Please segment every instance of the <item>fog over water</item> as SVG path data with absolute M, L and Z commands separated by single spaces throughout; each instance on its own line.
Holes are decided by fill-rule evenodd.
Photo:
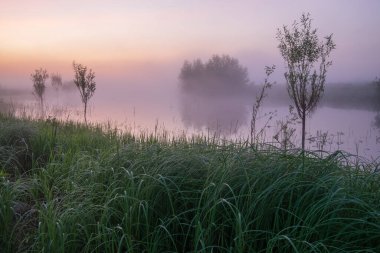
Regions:
M 257 129 L 265 129 L 262 141 L 277 144 L 274 138 L 278 133 L 281 125 L 289 115 L 290 100 L 286 91 L 284 75 L 285 65 L 279 51 L 276 30 L 284 25 L 290 25 L 304 13 L 310 13 L 313 20 L 312 26 L 318 29 L 318 34 L 321 38 L 332 33 L 337 47 L 331 54 L 332 66 L 328 69 L 326 89 L 323 99 L 306 123 L 307 138 L 311 141 L 306 145 L 311 149 L 320 149 L 323 142 L 323 149 L 329 151 L 344 149 L 352 153 L 358 153 L 368 158 L 380 156 L 380 120 L 379 91 L 372 82 L 380 75 L 380 33 L 376 32 L 380 23 L 380 0 L 316 1 L 291 0 L 187 1 L 102 1 L 98 0 L 78 2 L 73 0 L 61 1 L 36 0 L 32 1 L 0 1 L 0 110 L 28 114 L 38 115 L 37 99 L 33 95 L 30 75 L 35 69 L 46 68 L 49 73 L 60 73 L 65 86 L 58 92 L 51 87 L 48 79 L 45 97 L 46 116 L 83 121 L 82 108 L 79 92 L 73 84 L 73 60 L 95 70 L 96 94 L 90 99 L 88 118 L 90 122 L 108 122 L 133 132 L 165 130 L 174 135 L 201 133 L 208 135 L 216 135 L 234 140 L 249 138 L 252 105 L 265 77 L 264 66 L 277 65 L 269 80 L 275 82 L 259 111 Z M 184 91 L 179 77 L 184 62 L 199 59 L 205 62 L 215 54 L 234 56 L 247 71 L 248 82 L 238 92 L 217 88 L 209 89 L 206 93 L 194 94 Z M 292 124 L 296 130 L 291 139 L 296 147 L 300 146 L 300 124 Z
M 260 85 L 251 88 L 246 94 L 229 96 L 225 95 L 221 96 L 211 93 L 206 96 L 199 96 L 188 94 L 181 89 L 178 74 L 171 76 L 165 73 L 161 75 L 156 71 L 151 73 L 144 72 L 139 76 L 135 74 L 122 80 L 113 79 L 113 83 L 108 82 L 109 78 L 100 76 L 97 80 L 97 89 L 89 104 L 89 121 L 102 123 L 109 122 L 121 129 L 131 131 L 138 134 L 141 132 L 166 131 L 171 135 L 192 134 L 214 135 L 233 140 L 249 139 L 251 109 Z M 373 94 L 368 87 L 373 87 L 369 84 L 346 85 L 349 100 L 344 95 L 338 84 L 327 84 L 325 99 L 308 120 L 306 127 L 308 141 L 307 148 L 314 150 L 323 149 L 331 152 L 338 149 L 343 149 L 354 154 L 358 153 L 370 159 L 380 156 L 380 128 L 375 126 L 377 113 L 375 105 L 367 105 L 368 100 L 364 98 Z M 279 144 L 273 137 L 280 131 L 280 120 L 285 120 L 289 113 L 288 106 L 291 102 L 288 97 L 284 84 L 276 84 L 268 91 L 268 95 L 264 100 L 263 105 L 259 112 L 258 130 L 265 129 L 262 141 L 270 143 Z M 63 119 L 83 121 L 82 108 L 79 92 L 70 80 L 66 78 L 64 88 L 58 91 L 48 86 L 45 96 L 45 104 L 47 108 L 47 115 Z M 3 106 L 7 103 L 29 113 L 38 113 L 37 101 L 31 89 L 13 90 L 3 88 L 1 94 Z M 300 124 L 291 124 L 296 130 L 291 140 L 296 146 L 300 147 Z M 364 92 L 360 95 L 355 97 L 350 93 L 357 88 Z M 321 147 L 322 140 L 321 135 L 325 136 L 324 146 Z M 336 96 L 341 97 L 340 103 Z M 335 95 L 336 90 L 340 91 Z

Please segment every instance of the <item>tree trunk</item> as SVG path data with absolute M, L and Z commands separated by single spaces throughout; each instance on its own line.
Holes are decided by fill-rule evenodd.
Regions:
M 40 105 L 41 115 L 41 119 L 44 119 L 45 117 L 44 106 L 43 99 L 44 98 L 40 97 Z
M 306 135 L 305 130 L 306 114 L 307 113 L 303 113 L 302 118 L 302 151 L 305 151 L 305 133 Z
M 87 110 L 87 103 L 84 103 L 84 116 L 86 126 L 87 124 L 87 120 L 86 116 Z

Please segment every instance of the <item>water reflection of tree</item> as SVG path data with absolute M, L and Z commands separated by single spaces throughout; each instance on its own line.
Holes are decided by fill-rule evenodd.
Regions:
M 198 59 L 192 62 L 186 61 L 183 65 L 179 76 L 182 94 L 181 99 L 181 110 L 182 120 L 186 127 L 192 127 L 199 130 L 206 128 L 211 131 L 225 135 L 228 134 L 235 134 L 241 125 L 246 122 L 246 118 L 247 114 L 244 101 L 249 89 L 248 85 L 249 81 L 247 69 L 241 65 L 238 60 L 227 55 L 214 55 L 205 63 Z
M 210 98 L 203 96 L 189 95 L 183 94 L 181 97 L 181 108 L 180 106 L 182 121 L 186 127 L 192 127 L 198 130 L 209 130 L 213 132 L 225 135 L 236 134 L 241 126 L 247 122 L 247 109 L 243 100 L 236 97 L 232 98 L 225 97 L 223 98 Z

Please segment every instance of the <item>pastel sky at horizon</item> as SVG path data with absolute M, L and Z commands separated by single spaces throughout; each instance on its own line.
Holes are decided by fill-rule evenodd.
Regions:
M 93 68 L 101 80 L 126 74 L 141 73 L 147 70 L 176 77 L 184 60 L 198 58 L 206 59 L 213 54 L 228 54 L 239 59 L 242 64 L 248 67 L 252 81 L 259 82 L 263 77 L 263 66 L 275 64 L 279 67 L 274 77 L 279 82 L 283 82 L 284 63 L 277 48 L 276 30 L 283 25 L 290 25 L 304 13 L 309 12 L 321 38 L 332 33 L 338 48 L 332 53 L 333 65 L 328 74 L 328 79 L 332 82 L 347 82 L 370 81 L 380 74 L 380 33 L 378 32 L 380 23 L 380 0 L 322 0 L 318 1 L 304 0 L 267 1 L 231 0 L 190 0 L 186 1 L 172 0 L 106 1 L 92 0 L 33 0 L 1 0 L 0 5 L 0 84 L 5 86 L 30 85 L 30 72 L 39 67 L 47 68 L 49 72 L 60 72 L 68 80 L 72 71 L 71 64 L 74 60 Z

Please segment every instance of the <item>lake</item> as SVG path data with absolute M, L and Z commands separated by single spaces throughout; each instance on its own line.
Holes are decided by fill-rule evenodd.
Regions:
M 104 123 L 108 122 L 122 130 L 127 130 L 135 133 L 160 131 L 172 136 L 199 134 L 211 136 L 216 136 L 232 140 L 248 140 L 250 135 L 250 121 L 252 106 L 255 100 L 254 95 L 239 97 L 218 97 L 211 94 L 206 96 L 195 96 L 183 94 L 174 81 L 171 85 L 159 86 L 145 81 L 137 85 L 98 85 L 95 95 L 90 99 L 88 120 L 92 122 Z M 322 104 L 311 116 L 306 123 L 307 139 L 306 143 L 307 149 L 328 151 L 343 150 L 355 155 L 357 154 L 371 160 L 380 157 L 380 129 L 375 123 L 377 114 L 374 110 L 337 108 Z M 256 126 L 256 133 L 261 132 L 258 141 L 281 146 L 281 130 L 290 114 L 288 104 L 283 101 L 276 103 L 276 97 L 271 99 L 272 90 L 268 90 L 268 95 L 259 111 Z M 45 101 L 46 115 L 67 120 L 83 121 L 83 117 L 81 101 L 76 87 L 68 88 L 58 91 L 49 87 L 46 92 Z M 39 107 L 31 92 L 3 94 L 3 101 L 11 102 L 17 109 L 18 113 L 39 114 Z M 287 125 L 287 129 L 290 134 L 289 141 L 296 147 L 300 147 L 300 124 L 292 121 Z

